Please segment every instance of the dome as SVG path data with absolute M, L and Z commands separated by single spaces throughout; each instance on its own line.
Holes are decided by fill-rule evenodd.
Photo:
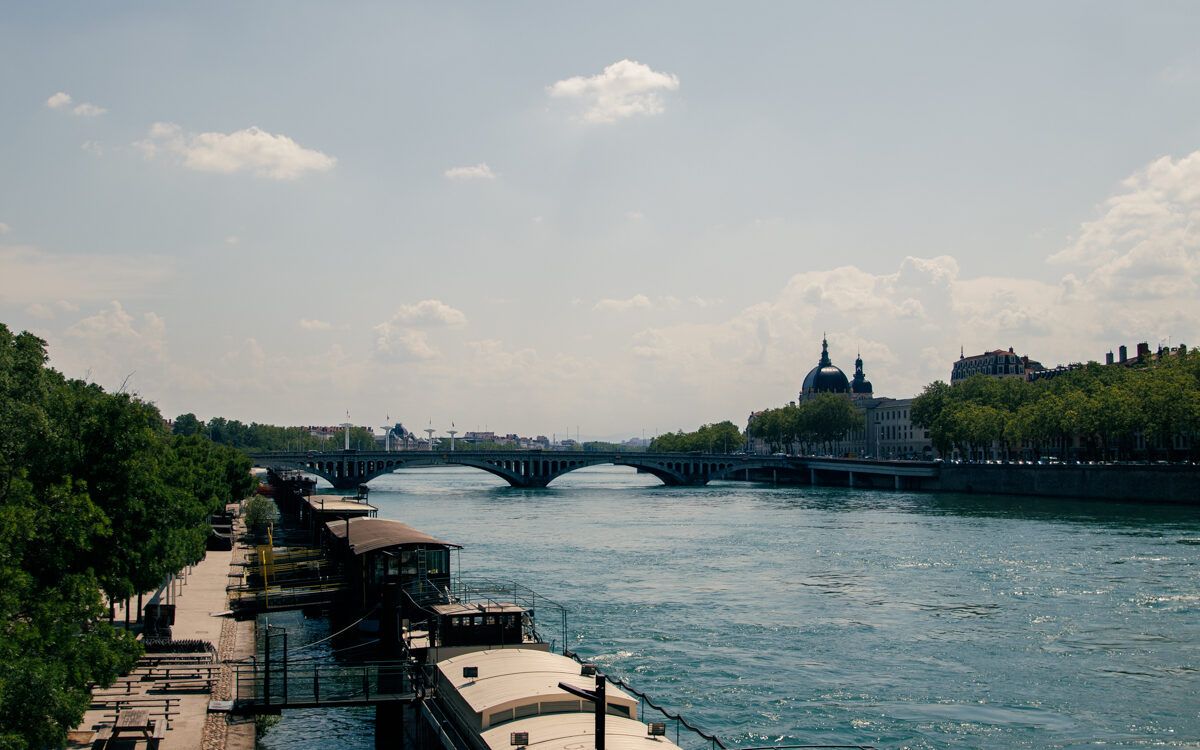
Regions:
M 804 393 L 820 393 L 824 392 L 845 393 L 849 391 L 849 381 L 845 374 L 837 367 L 831 364 L 827 366 L 819 366 L 812 369 L 805 377 L 802 388 Z
M 870 396 L 874 394 L 871 382 L 865 379 L 865 375 L 863 369 L 863 363 L 860 354 L 855 362 L 855 373 L 851 383 L 851 392 L 856 395 Z
M 873 390 L 871 382 L 866 380 L 860 381 L 855 380 L 852 385 L 852 392 L 856 394 L 872 394 Z
M 818 393 L 846 393 L 850 391 L 848 378 L 840 369 L 832 364 L 828 354 L 827 340 L 822 340 L 822 353 L 819 363 L 805 376 L 800 394 L 802 399 L 808 395 Z

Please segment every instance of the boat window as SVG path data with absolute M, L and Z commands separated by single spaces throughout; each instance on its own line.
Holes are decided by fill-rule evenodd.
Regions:
M 541 714 L 577 712 L 581 710 L 579 701 L 575 700 L 567 701 L 546 701 L 541 703 Z
M 514 718 L 521 718 L 538 714 L 539 708 L 537 702 L 529 704 L 515 707 L 513 712 Z
M 486 619 L 486 624 L 491 626 L 496 624 L 496 620 L 495 616 L 488 615 Z
M 513 720 L 513 709 L 507 709 L 509 710 L 495 712 L 489 716 L 489 726 L 494 726 L 501 723 Z
M 482 616 L 476 616 L 475 615 L 473 625 L 478 626 L 482 625 L 483 620 Z
M 621 716 L 628 718 L 630 717 L 630 711 L 628 706 L 612 704 L 608 704 L 606 714 Z

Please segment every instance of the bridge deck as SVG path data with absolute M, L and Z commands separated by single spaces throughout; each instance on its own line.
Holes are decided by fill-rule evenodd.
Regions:
M 273 713 L 283 709 L 361 706 L 415 701 L 419 695 L 417 684 L 421 677 L 413 666 L 405 662 L 370 662 L 352 665 L 323 666 L 309 660 L 270 664 L 245 662 L 235 665 L 233 711 L 241 713 Z

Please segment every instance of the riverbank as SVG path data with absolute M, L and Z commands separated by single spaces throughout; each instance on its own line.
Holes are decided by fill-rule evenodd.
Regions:
M 1094 500 L 1200 505 L 1200 467 L 1187 465 L 1071 464 L 1046 465 L 998 464 L 944 464 L 937 478 L 929 481 L 929 487 L 921 487 L 930 491 L 1035 496 Z
M 173 579 L 175 615 L 171 636 L 174 641 L 202 641 L 212 644 L 216 651 L 216 661 L 211 666 L 211 689 L 195 689 L 195 682 L 173 683 L 154 673 L 151 660 L 143 659 L 137 668 L 109 688 L 98 688 L 93 691 L 91 706 L 78 727 L 71 732 L 71 748 L 89 748 L 96 737 L 113 724 L 118 710 L 146 710 L 152 720 L 162 721 L 167 728 L 158 745 L 162 750 L 254 750 L 254 720 L 233 719 L 228 713 L 209 713 L 210 701 L 232 699 L 232 672 L 227 662 L 253 655 L 255 641 L 254 622 L 237 622 L 225 614 L 228 609 L 226 586 L 231 576 L 241 574 L 238 564 L 244 559 L 246 548 L 236 542 L 231 551 L 208 551 L 204 559 Z
M 936 463 L 923 462 L 924 466 L 936 467 L 936 475 L 925 477 L 903 477 L 901 490 L 911 491 L 1044 497 L 1049 498 L 1185 505 L 1200 505 L 1200 466 L 1179 464 L 1090 464 Z M 877 474 L 856 471 L 850 481 L 851 467 L 840 471 L 821 470 L 814 473 L 804 469 L 788 472 L 766 469 L 750 470 L 744 479 L 754 482 L 767 482 L 789 485 L 814 485 L 829 486 L 852 486 L 858 489 L 896 489 L 895 479 L 885 471 Z M 913 466 L 913 462 L 899 461 L 896 466 Z M 870 462 L 879 466 L 890 462 Z M 730 478 L 741 480 L 741 475 Z

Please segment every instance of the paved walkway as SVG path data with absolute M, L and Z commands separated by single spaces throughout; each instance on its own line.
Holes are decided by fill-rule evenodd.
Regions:
M 172 630 L 173 640 L 206 640 L 217 649 L 218 660 L 212 664 L 214 681 L 212 689 L 175 689 L 160 679 L 151 679 L 148 664 L 142 664 L 112 687 L 93 691 L 93 704 L 116 699 L 152 702 L 152 717 L 167 720 L 169 728 L 159 746 L 163 750 L 250 750 L 254 743 L 253 721 L 231 723 L 226 714 L 209 714 L 209 701 L 215 698 L 228 699 L 231 686 L 228 667 L 221 666 L 220 661 L 254 653 L 254 622 L 237 623 L 227 616 L 218 616 L 227 610 L 226 587 L 233 560 L 241 560 L 242 552 L 236 545 L 234 551 L 209 551 L 204 559 L 188 572 L 177 577 L 175 584 L 175 620 Z M 113 723 L 115 707 L 90 709 L 72 735 L 74 748 L 90 747 L 90 733 Z M 117 619 L 123 622 L 124 614 L 118 607 Z

